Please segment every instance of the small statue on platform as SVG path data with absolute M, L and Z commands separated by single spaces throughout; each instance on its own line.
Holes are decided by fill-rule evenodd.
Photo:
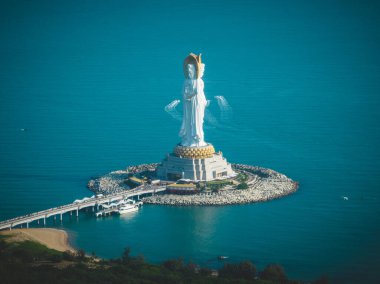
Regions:
M 207 102 L 204 92 L 204 83 L 202 79 L 205 66 L 201 61 L 201 54 L 197 55 L 190 53 L 191 54 L 184 59 L 184 71 L 185 79 L 183 87 L 183 117 L 182 124 L 179 135 L 181 138 L 181 146 L 194 147 L 200 147 L 208 145 L 204 140 L 204 135 L 203 126 L 205 109 Z

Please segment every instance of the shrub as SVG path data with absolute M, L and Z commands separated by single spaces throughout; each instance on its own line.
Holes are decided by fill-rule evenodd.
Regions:
M 242 183 L 241 183 L 235 188 L 239 190 L 245 189 L 248 189 L 248 184 L 244 182 Z
M 123 262 L 125 264 L 129 262 L 131 258 L 130 255 L 131 249 L 128 247 L 124 248 L 124 250 L 121 258 L 122 264 Z
M 84 260 L 85 258 L 85 251 L 83 249 L 79 249 L 76 254 L 76 257 L 80 260 Z
M 163 261 L 163 266 L 168 269 L 172 271 L 178 271 L 183 269 L 184 267 L 184 263 L 183 258 L 177 258 L 179 259 L 174 259 L 168 260 L 164 262 Z
M 73 261 L 75 258 L 75 254 L 68 250 L 62 253 L 62 255 L 63 259 L 69 261 Z
M 249 261 L 243 261 L 237 264 L 225 264 L 219 271 L 219 276 L 223 278 L 230 278 L 237 279 L 241 278 L 248 279 L 254 279 L 254 278 L 256 274 L 256 267 Z
M 261 279 L 275 281 L 285 281 L 287 278 L 283 267 L 277 264 L 269 264 L 269 265 L 265 267 L 265 269 L 261 272 L 260 277 Z

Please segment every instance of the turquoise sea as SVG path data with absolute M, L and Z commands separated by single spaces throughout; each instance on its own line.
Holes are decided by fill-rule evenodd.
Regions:
M 143 254 L 148 261 L 157 263 L 178 256 L 212 268 L 220 265 L 215 256 L 228 255 L 231 261 L 252 260 L 260 269 L 269 263 L 281 263 L 291 278 L 310 280 L 325 274 L 335 283 L 377 283 L 380 278 L 380 195 L 379 191 L 380 179 L 380 52 L 380 5 L 378 1 L 219 1 L 213 0 L 197 1 L 69 1 L 0 1 L 0 220 L 71 202 L 75 199 L 92 195 L 85 187 L 89 178 L 132 165 L 160 161 L 177 143 L 182 104 L 170 113 L 164 111 L 165 105 L 180 98 L 183 80 L 182 61 L 189 52 L 202 53 L 206 69 L 204 78 L 206 96 L 210 101 L 205 129 L 205 137 L 232 162 L 263 166 L 279 171 L 300 182 L 299 192 L 291 196 L 266 203 L 237 206 L 179 208 L 147 205 L 136 215 L 98 219 L 84 213 L 76 220 L 66 217 L 63 223 L 49 225 L 68 230 L 75 246 L 103 257 L 112 258 L 120 256 L 124 247 L 131 247 L 134 254 Z M 224 96 L 230 107 L 219 107 L 215 96 Z

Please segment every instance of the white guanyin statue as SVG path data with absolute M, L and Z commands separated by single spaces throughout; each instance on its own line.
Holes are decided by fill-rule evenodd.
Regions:
M 201 61 L 201 54 L 197 56 L 191 53 L 188 57 L 185 58 L 184 65 L 184 69 L 185 79 L 183 87 L 183 117 L 182 124 L 179 135 L 181 138 L 181 146 L 196 147 L 206 146 L 207 144 L 204 140 L 204 135 L 203 126 L 205 109 L 207 102 L 204 92 L 204 83 L 202 79 L 205 66 Z

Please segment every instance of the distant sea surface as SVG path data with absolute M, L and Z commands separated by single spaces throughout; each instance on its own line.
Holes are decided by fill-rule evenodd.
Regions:
M 380 62 L 379 1 L 175 1 L 137 1 L 95 1 L 2 1 L 0 13 L 0 220 L 68 203 L 91 194 L 85 186 L 90 178 L 133 165 L 160 161 L 178 143 L 182 103 L 168 112 L 163 107 L 180 97 L 183 78 L 182 61 L 189 52 L 202 53 L 206 69 L 204 77 L 206 97 L 211 101 L 206 113 L 205 136 L 231 162 L 263 166 L 283 173 L 300 183 L 299 191 L 289 197 L 265 203 L 236 206 L 182 208 L 146 205 L 135 215 L 97 219 L 83 212 L 77 221 L 66 216 L 62 224 L 49 225 L 68 230 L 74 246 L 107 258 L 119 257 L 124 247 L 131 247 L 133 255 L 143 254 L 147 260 L 156 263 L 179 256 L 210 267 L 220 267 L 217 255 L 226 255 L 234 262 L 249 259 L 261 269 L 269 263 L 281 263 L 291 278 L 311 280 L 325 274 L 336 283 L 376 283 L 380 278 L 380 205 L 379 187 L 380 181 Z

